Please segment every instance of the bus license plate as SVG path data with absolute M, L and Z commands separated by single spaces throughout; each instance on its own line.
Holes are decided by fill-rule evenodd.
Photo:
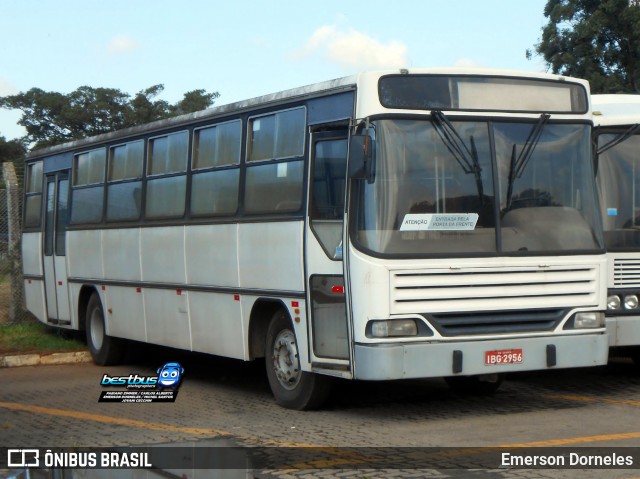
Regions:
M 495 365 L 506 364 L 523 363 L 523 353 L 522 349 L 512 349 L 508 350 L 485 351 L 485 365 Z

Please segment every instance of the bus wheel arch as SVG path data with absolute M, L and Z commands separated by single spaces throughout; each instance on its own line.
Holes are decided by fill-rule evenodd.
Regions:
M 260 298 L 254 303 L 250 315 L 248 336 L 249 358 L 251 360 L 265 357 L 265 340 L 270 321 L 274 314 L 281 309 L 286 311 L 286 306 L 282 301 L 274 299 L 268 299 Z
M 124 353 L 124 343 L 122 339 L 112 337 L 106 334 L 106 327 L 104 309 L 99 294 L 94 290 L 89 297 L 87 302 L 83 321 L 88 348 L 95 363 L 102 366 L 118 364 L 122 360 Z
M 277 403 L 286 408 L 300 410 L 316 409 L 322 405 L 328 396 L 331 388 L 331 377 L 303 371 L 300 366 L 299 352 L 292 321 L 286 309 L 278 308 L 270 319 L 265 340 L 265 365 L 269 384 Z
M 93 294 L 98 294 L 96 288 L 90 285 L 83 285 L 80 290 L 78 298 L 77 312 L 78 314 L 78 330 L 82 331 L 86 331 L 86 319 L 87 307 L 90 299 Z

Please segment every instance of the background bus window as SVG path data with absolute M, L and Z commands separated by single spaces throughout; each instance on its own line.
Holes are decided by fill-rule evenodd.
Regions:
M 186 199 L 186 175 L 188 152 L 188 131 L 184 131 L 165 136 L 149 139 L 149 153 L 148 176 L 157 175 L 173 175 L 159 178 L 153 177 L 147 180 L 145 217 L 153 219 L 180 217 L 184 215 Z
M 179 217 L 183 216 L 185 209 L 186 181 L 186 175 L 168 177 L 155 179 L 147 181 L 146 202 L 146 209 L 145 216 L 148 218 L 164 218 Z
M 241 131 L 242 124 L 240 120 L 224 123 L 211 127 L 201 129 L 194 131 L 193 160 L 192 169 L 196 170 L 214 167 L 218 167 L 238 164 L 240 159 Z
M 184 131 L 149 140 L 149 157 L 148 176 L 186 171 L 188 150 L 188 131 Z
M 194 131 L 192 170 L 191 201 L 191 214 L 195 216 L 208 216 L 231 215 L 237 212 L 239 188 L 239 169 L 241 142 L 242 126 L 241 120 L 237 120 Z
M 608 249 L 623 248 L 634 248 L 640 246 L 640 136 L 636 135 L 600 153 L 597 172 L 597 185 L 600 196 L 605 239 L 605 244 Z M 598 137 L 599 146 L 605 145 L 619 137 L 619 133 L 603 134 Z
M 306 123 L 304 107 L 250 119 L 247 161 L 255 161 L 277 159 L 300 156 L 304 155 L 304 142 Z
M 202 173 L 194 174 L 192 178 L 191 201 L 191 213 L 198 216 L 229 215 L 233 214 L 237 211 L 238 201 L 239 179 L 239 168 L 216 170 Z
M 108 167 L 109 184 L 107 188 L 107 221 L 132 221 L 140 218 L 141 210 L 142 183 L 141 179 L 143 170 L 144 150 L 144 140 L 132 142 L 110 148 Z
M 114 181 L 130 179 L 141 178 L 142 174 L 144 149 L 144 141 L 140 140 L 133 142 L 117 146 L 110 148 L 109 167 L 109 181 Z
M 105 148 L 101 148 L 92 151 L 76 155 L 74 159 L 74 186 L 79 186 L 96 184 L 104 182 L 105 174 L 106 150 Z
M 24 224 L 25 228 L 32 227 L 36 227 L 40 226 L 41 218 L 42 197 L 43 179 L 43 161 L 38 161 L 27 166 L 27 178 L 25 184 L 26 197 L 25 202 L 25 217 Z
M 302 204 L 303 182 L 303 161 L 298 161 L 263 164 L 248 167 L 246 172 L 245 209 L 246 213 L 289 213 L 299 211 Z
M 106 147 L 94 150 L 74 156 L 73 173 L 73 187 L 72 200 L 71 223 L 75 224 L 90 223 L 97 223 L 102 220 L 102 216 L 104 200 L 104 189 L 106 158 Z

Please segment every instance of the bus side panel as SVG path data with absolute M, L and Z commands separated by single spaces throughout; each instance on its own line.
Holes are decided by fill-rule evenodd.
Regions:
M 246 223 L 239 225 L 238 240 L 238 253 L 242 259 L 239 263 L 239 271 L 240 287 L 265 290 L 304 292 L 303 247 L 303 221 L 297 221 L 286 222 Z
M 185 227 L 165 227 L 141 228 L 140 259 L 142 267 L 142 280 L 146 282 L 156 282 L 174 284 L 185 284 L 186 280 L 184 250 L 185 246 Z
M 43 235 L 39 232 L 32 233 L 24 233 L 22 236 L 22 249 L 23 271 L 24 275 L 43 276 L 41 239 Z
M 23 270 L 24 275 L 28 276 L 43 277 L 42 259 L 41 236 L 40 232 L 24 233 L 22 236 L 22 248 Z M 44 284 L 42 279 L 31 278 L 24 280 L 25 296 L 26 307 L 39 320 L 43 322 L 47 321 Z
M 238 251 L 237 243 L 238 224 L 223 224 L 221 225 L 212 225 L 190 226 L 186 228 L 185 237 L 187 283 L 191 285 L 201 285 L 231 287 L 237 288 L 239 284 L 238 273 L 238 261 L 237 257 Z
M 247 359 L 242 321 L 241 316 L 241 302 L 235 299 L 233 294 L 225 294 L 206 292 L 195 292 L 191 291 L 188 295 L 191 325 L 193 350 L 221 356 L 239 359 Z
M 105 277 L 110 280 L 131 281 L 141 281 L 140 252 L 140 229 L 136 228 L 129 229 L 109 229 L 102 232 Z
M 187 291 L 172 289 L 159 289 L 143 288 L 142 292 L 144 304 L 146 329 L 148 342 L 182 349 L 191 350 L 191 335 L 188 311 L 188 295 Z
M 140 341 L 147 341 L 146 333 L 142 289 L 133 287 L 107 286 L 105 290 L 105 309 L 106 331 L 108 335 Z
M 142 281 L 156 283 L 167 283 L 167 288 L 142 288 L 144 306 L 147 341 L 151 343 L 191 350 L 191 336 L 189 324 L 187 291 L 178 286 L 186 283 L 184 252 L 185 238 L 184 226 L 174 227 L 141 228 L 140 237 L 140 256 L 142 276 Z
M 99 230 L 84 230 L 82 231 L 67 231 L 67 262 L 68 268 L 67 273 L 69 278 L 79 278 L 104 279 L 102 244 L 102 232 Z
M 47 322 L 47 319 L 45 303 L 45 290 L 44 281 L 33 279 L 24 279 L 24 286 L 26 307 L 40 322 Z

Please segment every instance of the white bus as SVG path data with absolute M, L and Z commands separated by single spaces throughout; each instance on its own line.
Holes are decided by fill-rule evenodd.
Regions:
M 604 321 L 606 265 L 590 149 L 592 125 L 588 83 L 545 74 L 441 69 L 364 73 L 32 152 L 27 159 L 23 252 L 27 308 L 44 323 L 85 331 L 96 364 L 118 362 L 126 339 L 247 360 L 265 357 L 268 380 L 278 404 L 303 410 L 319 406 L 328 393 L 331 377 L 370 380 L 443 377 L 454 387 L 492 393 L 506 372 L 602 365 L 607 362 L 608 342 Z
M 640 364 L 640 152 L 640 95 L 619 95 L 593 95 L 594 133 L 594 146 L 596 150 L 596 175 L 602 213 L 605 243 L 608 259 L 608 271 L 607 280 L 608 294 L 606 320 L 610 344 L 616 353 L 633 357 L 636 363 Z

